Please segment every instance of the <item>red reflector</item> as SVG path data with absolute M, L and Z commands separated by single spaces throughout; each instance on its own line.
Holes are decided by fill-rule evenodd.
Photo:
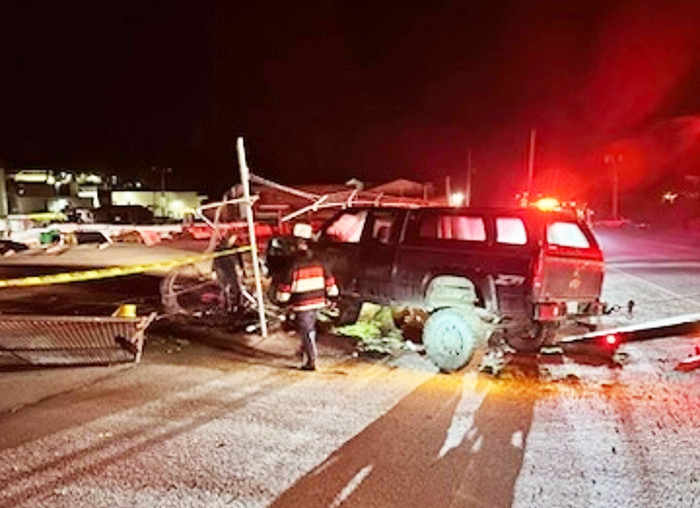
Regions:
M 605 342 L 609 345 L 615 345 L 619 342 L 619 338 L 615 335 L 614 335 L 610 334 L 612 335 L 607 335 L 605 338 Z
M 553 304 L 541 304 L 537 306 L 537 319 L 545 321 L 548 320 L 554 320 L 560 315 L 559 308 L 558 304 L 551 303 Z

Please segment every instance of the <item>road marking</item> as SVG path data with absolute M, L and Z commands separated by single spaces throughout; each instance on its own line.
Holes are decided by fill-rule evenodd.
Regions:
M 475 415 L 483 402 L 489 389 L 477 390 L 478 372 L 471 371 L 465 375 L 464 384 L 461 398 L 453 414 L 451 423 L 446 433 L 445 439 L 438 455 L 438 458 L 442 458 L 451 450 L 460 446 L 469 432 L 473 428 Z
M 333 502 L 328 508 L 336 508 L 346 500 L 359 486 L 369 475 L 374 467 L 373 465 L 368 465 L 361 469 L 348 483 L 335 498 Z
M 519 431 L 514 432 L 511 437 L 511 443 L 513 447 L 517 448 L 522 449 L 524 445 L 524 436 L 522 430 L 517 430 Z

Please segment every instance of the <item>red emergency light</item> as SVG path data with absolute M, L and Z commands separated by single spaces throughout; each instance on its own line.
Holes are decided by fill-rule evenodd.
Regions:
M 620 341 L 620 337 L 614 334 L 609 334 L 604 337 L 604 341 L 607 346 L 613 347 L 619 345 Z
M 561 204 L 558 199 L 551 197 L 544 197 L 537 200 L 534 204 L 535 207 L 541 211 L 546 212 L 560 210 L 561 208 Z

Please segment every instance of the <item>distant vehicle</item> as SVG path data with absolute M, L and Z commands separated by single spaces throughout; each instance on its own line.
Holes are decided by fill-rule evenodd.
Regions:
M 97 223 L 124 224 L 154 224 L 154 215 L 152 211 L 147 208 L 140 205 L 112 205 L 110 206 L 103 206 L 93 211 L 93 221 Z
M 0 240 L 0 254 L 4 255 L 10 252 L 21 252 L 30 248 L 25 244 L 9 240 Z
M 600 301 L 604 270 L 602 253 L 588 226 L 573 213 L 562 211 L 543 212 L 536 209 L 511 208 L 384 207 L 356 207 L 338 212 L 320 231 L 314 252 L 325 261 L 339 283 L 343 314 L 350 320 L 358 315 L 360 304 L 367 301 L 398 307 L 418 308 L 430 313 L 423 329 L 423 341 L 429 354 L 443 370 L 454 370 L 467 364 L 494 334 L 519 350 L 535 350 L 552 340 L 559 326 L 567 321 L 580 320 L 599 314 L 602 308 Z

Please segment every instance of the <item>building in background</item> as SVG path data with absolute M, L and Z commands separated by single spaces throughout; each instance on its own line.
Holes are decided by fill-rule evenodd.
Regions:
M 427 200 L 434 197 L 435 187 L 433 183 L 422 183 L 416 182 L 406 179 L 397 179 L 386 183 L 367 187 L 368 192 L 383 193 L 393 196 L 414 198 Z
M 47 212 L 61 212 L 70 208 L 95 208 L 100 205 L 99 190 L 104 186 L 102 176 L 87 172 L 73 172 L 65 170 L 39 169 L 18 169 L 6 171 L 5 181 L 9 214 L 27 214 Z
M 202 204 L 206 197 L 193 191 L 164 191 L 133 190 L 117 191 L 111 191 L 111 206 L 128 206 L 139 205 L 152 211 L 156 217 L 161 217 L 179 220 L 183 219 L 186 214 L 190 213 Z
M 16 169 L 0 172 L 0 215 L 24 215 L 48 212 L 68 212 L 76 210 L 93 210 L 125 206 L 138 206 L 146 208 L 151 215 L 163 219 L 181 220 L 186 213 L 200 205 L 207 198 L 194 191 L 157 191 L 145 189 L 139 181 L 122 183 L 116 175 L 104 176 L 95 172 L 60 169 Z M 3 210 L 3 202 L 7 204 Z

